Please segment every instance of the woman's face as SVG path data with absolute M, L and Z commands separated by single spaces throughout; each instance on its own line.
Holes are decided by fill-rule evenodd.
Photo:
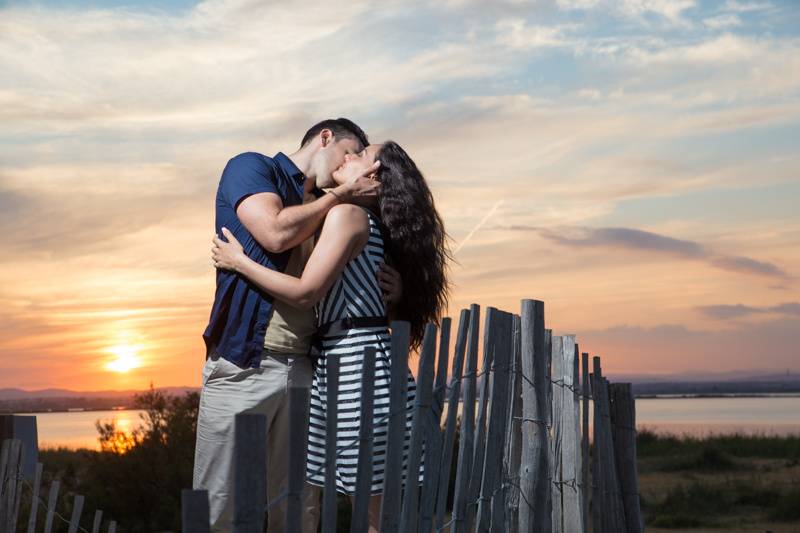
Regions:
M 375 162 L 377 154 L 382 145 L 372 144 L 360 152 L 353 154 L 345 154 L 344 161 L 341 166 L 336 169 L 332 174 L 333 180 L 338 184 L 342 184 L 346 182 L 354 176 L 362 172 Z

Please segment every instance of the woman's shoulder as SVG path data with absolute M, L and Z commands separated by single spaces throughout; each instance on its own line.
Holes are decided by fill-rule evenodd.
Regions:
M 333 226 L 341 230 L 350 229 L 357 233 L 369 230 L 369 217 L 365 209 L 353 204 L 338 204 L 329 210 L 325 220 L 325 226 Z

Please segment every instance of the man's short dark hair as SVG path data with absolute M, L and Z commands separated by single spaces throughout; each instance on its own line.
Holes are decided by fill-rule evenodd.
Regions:
M 325 129 L 329 129 L 337 139 L 348 138 L 356 139 L 365 147 L 369 144 L 367 136 L 361 128 L 349 119 L 342 118 L 324 120 L 318 123 L 309 129 L 304 136 L 301 142 L 301 147 L 306 145 L 312 139 Z

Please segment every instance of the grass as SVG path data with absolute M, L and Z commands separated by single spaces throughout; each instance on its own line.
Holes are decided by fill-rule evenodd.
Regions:
M 706 437 L 664 435 L 644 430 L 638 433 L 637 446 L 641 501 L 646 524 L 654 528 L 690 530 L 704 528 L 724 530 L 745 525 L 795 523 L 800 522 L 800 436 L 751 435 L 713 435 Z

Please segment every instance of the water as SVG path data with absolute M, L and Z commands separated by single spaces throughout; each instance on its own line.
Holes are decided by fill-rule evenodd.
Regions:
M 637 428 L 647 427 L 660 432 L 679 434 L 702 435 L 737 432 L 749 434 L 762 433 L 775 435 L 800 434 L 800 395 L 775 395 L 756 397 L 682 398 L 640 398 L 636 400 Z
M 140 410 L 109 410 L 102 411 L 59 412 L 55 413 L 34 413 L 37 418 L 38 437 L 40 448 L 58 447 L 100 449 L 98 438 L 99 434 L 95 427 L 95 421 L 100 419 L 103 423 L 115 419 L 118 429 L 128 432 L 142 423 L 139 414 L 145 412 Z
M 646 427 L 661 432 L 680 434 L 705 435 L 711 433 L 730 433 L 736 431 L 744 433 L 762 433 L 779 435 L 800 434 L 800 395 L 776 395 L 765 397 L 681 398 L 641 398 L 636 400 L 637 428 Z M 116 419 L 119 428 L 127 431 L 140 424 L 139 414 L 144 411 L 132 410 L 118 411 L 99 411 L 52 413 L 37 413 L 40 447 L 65 446 L 71 448 L 82 447 L 99 450 L 98 435 L 94 425 L 95 420 L 107 420 Z

